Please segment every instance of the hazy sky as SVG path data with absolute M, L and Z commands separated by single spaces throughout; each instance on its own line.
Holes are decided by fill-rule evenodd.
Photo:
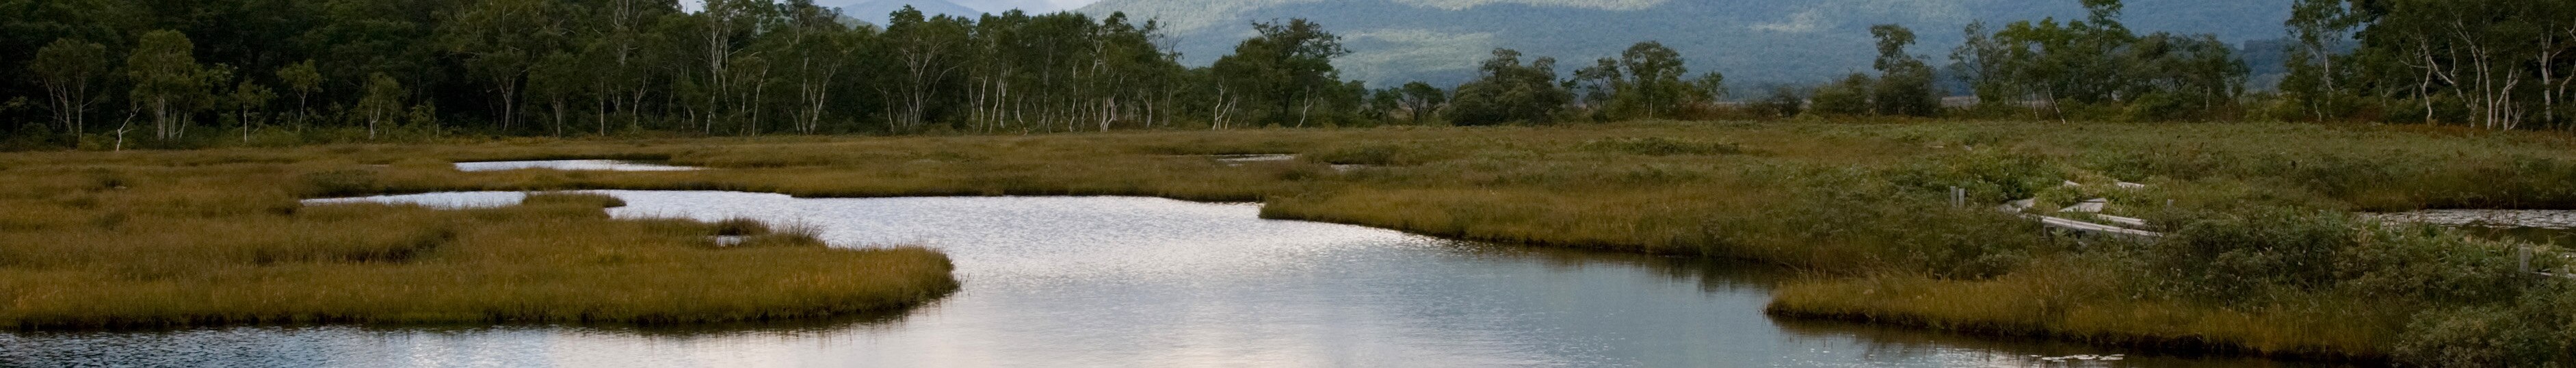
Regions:
M 984 12 L 999 12 L 1010 9 L 1021 9 L 1033 12 L 1048 12 L 1074 9 L 1102 0 L 948 0 L 953 3 Z M 816 5 L 840 7 L 872 1 L 873 0 L 815 0 Z M 698 0 L 681 0 L 683 8 L 691 10 L 697 9 L 702 2 Z
M 1100 0 L 948 0 L 956 4 L 984 12 L 1000 12 L 1005 10 L 1017 8 L 1034 12 L 1047 12 L 1074 9 Z M 844 6 L 870 1 L 868 0 L 817 0 L 816 4 L 830 6 Z

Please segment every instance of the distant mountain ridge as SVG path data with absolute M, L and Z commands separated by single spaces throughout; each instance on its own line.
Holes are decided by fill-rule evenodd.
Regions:
M 1912 50 L 1946 66 L 1948 52 L 1963 39 L 1961 28 L 1978 19 L 2000 24 L 2015 20 L 2044 18 L 2079 19 L 2086 14 L 2077 0 L 1351 0 L 1107 0 L 1077 10 L 1098 17 L 1121 11 L 1136 19 L 1159 19 L 1188 64 L 1204 65 L 1229 52 L 1234 44 L 1253 34 L 1250 22 L 1292 18 L 1316 20 L 1341 36 L 1354 53 L 1336 62 L 1346 77 L 1368 81 L 1374 87 L 1418 79 L 1448 86 L 1473 77 L 1472 68 L 1495 48 L 1515 48 L 1530 55 L 1560 58 L 1560 74 L 1599 57 L 1611 57 L 1634 42 L 1657 40 L 1685 54 L 1694 73 L 1713 69 L 1727 74 L 1732 85 L 1767 82 L 1815 82 L 1853 71 L 1866 71 L 1875 52 L 1867 27 L 1892 22 L 1913 28 L 1923 40 Z M 2213 33 L 2229 43 L 2280 37 L 2291 0 L 2128 0 L 2123 23 L 2137 32 Z
M 946 15 L 974 18 L 984 13 L 975 9 L 944 0 L 867 0 L 839 7 L 844 15 L 873 24 L 881 24 L 887 20 L 889 15 L 909 4 L 927 16 Z

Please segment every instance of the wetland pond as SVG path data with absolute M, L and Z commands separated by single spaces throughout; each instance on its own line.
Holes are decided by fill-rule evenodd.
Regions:
M 451 327 L 251 326 L 154 331 L 0 332 L 0 366 L 264 366 L 268 367 L 531 366 L 618 367 L 651 366 L 1463 366 L 1953 367 L 1958 366 L 2286 366 L 2292 364 L 2236 357 L 2186 357 L 2088 345 L 1966 336 L 1838 323 L 1775 319 L 1762 314 L 1772 284 L 1789 275 L 1774 268 L 1717 261 L 1464 243 L 1358 226 L 1260 219 L 1258 204 L 1215 204 L 1132 197 L 1041 197 L 814 199 L 740 192 L 602 191 L 629 203 L 609 211 L 620 217 L 746 218 L 819 227 L 825 240 L 844 246 L 918 244 L 951 255 L 964 289 L 932 304 L 890 315 L 780 325 L 702 326 L 676 329 L 538 325 Z M 521 193 L 479 191 L 313 201 L 414 203 L 450 207 L 511 205 Z

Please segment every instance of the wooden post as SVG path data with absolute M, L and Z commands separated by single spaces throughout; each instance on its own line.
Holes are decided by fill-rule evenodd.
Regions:
M 1950 199 L 1954 207 L 1965 207 L 1965 189 L 1954 186 L 1950 188 Z

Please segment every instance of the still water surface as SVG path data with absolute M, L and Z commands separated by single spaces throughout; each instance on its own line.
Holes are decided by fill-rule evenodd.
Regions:
M 545 161 L 506 161 L 458 162 L 453 164 L 458 171 L 469 172 L 498 171 L 532 169 L 540 169 L 574 171 L 695 171 L 703 168 L 683 166 L 676 166 L 617 160 L 549 160 Z
M 563 366 L 586 367 L 681 366 L 1460 366 L 1846 367 L 2067 366 L 2273 366 L 2263 360 L 2159 356 L 2148 352 L 2056 343 L 2001 340 L 1841 324 L 1769 319 L 1760 312 L 1781 272 L 1764 267 L 1713 261 L 1468 244 L 1358 226 L 1259 219 L 1255 204 L 1213 204 L 1126 197 L 807 199 L 755 193 L 604 191 L 630 203 L 611 212 L 622 217 L 750 218 L 819 226 L 827 240 L 842 245 L 918 244 L 939 249 L 953 257 L 964 289 L 931 305 L 898 314 L 799 324 L 651 329 L 567 326 L 512 326 L 460 328 L 242 327 L 166 331 L 0 333 L 0 366 Z M 432 194 L 321 201 L 407 202 L 444 206 L 487 206 L 515 204 L 521 193 Z M 2077 354 L 2126 354 L 2121 361 L 2046 361 Z

